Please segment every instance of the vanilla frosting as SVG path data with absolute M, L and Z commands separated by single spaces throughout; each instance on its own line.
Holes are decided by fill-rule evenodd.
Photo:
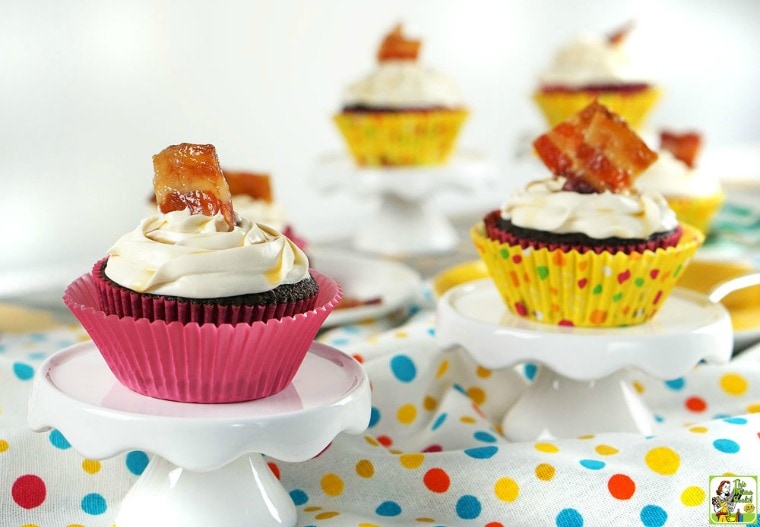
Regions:
M 611 44 L 607 38 L 595 36 L 581 36 L 558 50 L 549 67 L 538 76 L 541 84 L 549 86 L 555 85 L 572 88 L 579 88 L 597 85 L 639 83 L 650 83 L 646 76 L 632 64 L 622 44 Z
M 297 283 L 309 276 L 309 262 L 306 256 L 292 241 L 271 227 L 254 222 L 237 214 L 235 228 L 227 233 L 225 221 L 221 214 L 213 216 L 193 215 L 186 209 L 163 214 L 158 213 L 142 220 L 137 228 L 121 237 L 108 251 L 109 259 L 104 273 L 114 282 L 137 292 L 189 298 L 215 298 L 264 292 L 283 284 Z
M 596 239 L 615 237 L 626 239 L 645 239 L 655 233 L 670 231 L 677 226 L 676 216 L 660 193 L 648 191 L 633 192 L 626 194 L 609 192 L 584 194 L 561 190 L 565 182 L 564 176 L 529 183 L 526 187 L 515 192 L 501 207 L 501 216 L 519 227 L 556 233 L 581 233 Z
M 636 181 L 636 185 L 639 189 L 657 191 L 666 196 L 709 196 L 721 192 L 720 180 L 698 169 L 693 169 L 677 158 L 670 151 L 662 150 L 658 153 L 658 160 L 643 172 Z
M 256 199 L 246 194 L 232 194 L 232 201 L 235 212 L 244 217 L 254 220 L 255 222 L 267 225 L 279 231 L 283 231 L 286 225 L 285 213 L 281 204 L 277 202 L 271 202 L 261 199 Z
M 364 78 L 348 86 L 344 92 L 343 99 L 343 106 L 354 106 L 358 105 L 374 107 L 402 108 L 417 108 L 436 107 L 457 108 L 463 106 L 463 101 L 457 86 L 447 77 L 436 71 L 409 60 L 389 60 L 379 63 L 377 69 Z

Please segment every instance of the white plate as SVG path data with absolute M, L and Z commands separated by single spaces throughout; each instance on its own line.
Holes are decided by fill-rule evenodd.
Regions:
M 388 314 L 408 304 L 422 289 L 422 278 L 415 270 L 404 263 L 368 257 L 349 250 L 321 248 L 316 248 L 309 251 L 311 264 L 315 269 L 336 280 L 342 288 L 346 298 L 354 298 L 362 300 L 380 297 L 381 303 L 334 310 L 327 318 L 322 327 L 341 325 L 368 318 L 377 318 Z

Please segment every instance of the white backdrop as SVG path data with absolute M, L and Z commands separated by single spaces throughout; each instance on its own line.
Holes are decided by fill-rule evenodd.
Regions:
M 499 166 L 499 187 L 473 196 L 441 195 L 435 205 L 452 212 L 498 206 L 505 191 L 528 176 L 512 159 L 521 135 L 543 131 L 541 118 L 529 98 L 537 75 L 559 45 L 583 31 L 605 33 L 632 19 L 637 26 L 629 42 L 632 56 L 647 65 L 666 93 L 650 120 L 651 127 L 697 128 L 705 134 L 708 150 L 760 143 L 760 58 L 760 2 L 753 0 L 604 1 L 556 0 L 371 0 L 130 1 L 0 0 L 0 260 L 0 287 L 23 277 L 64 281 L 80 273 L 144 215 L 152 178 L 151 156 L 171 143 L 198 142 L 215 144 L 223 167 L 271 171 L 276 194 L 299 231 L 316 241 L 344 237 L 361 221 L 368 205 L 347 194 L 325 196 L 314 187 L 313 172 L 317 157 L 344 149 L 330 115 L 339 108 L 341 88 L 373 68 L 378 39 L 396 22 L 403 21 L 409 34 L 423 39 L 422 61 L 456 78 L 472 111 L 459 145 L 485 153 Z

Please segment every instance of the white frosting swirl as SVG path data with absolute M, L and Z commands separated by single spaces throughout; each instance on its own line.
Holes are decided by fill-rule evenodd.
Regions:
M 660 193 L 648 192 L 624 194 L 608 192 L 585 194 L 561 190 L 565 182 L 564 176 L 529 183 L 526 187 L 515 192 L 501 208 L 501 216 L 519 227 L 556 233 L 581 233 L 596 239 L 615 237 L 626 239 L 645 239 L 654 233 L 670 231 L 677 226 L 676 216 Z
M 256 199 L 247 194 L 233 194 L 232 197 L 233 208 L 239 215 L 253 220 L 258 223 L 267 225 L 278 231 L 283 231 L 286 225 L 285 213 L 281 204 L 277 202 L 271 202 L 261 199 Z
M 143 219 L 137 228 L 121 237 L 108 251 L 109 257 L 105 272 L 110 279 L 127 288 L 137 292 L 189 298 L 214 298 L 264 292 L 283 284 L 297 283 L 309 276 L 309 262 L 305 254 L 286 237 L 270 227 L 256 223 L 238 215 L 235 228 L 228 233 L 221 213 L 214 216 L 193 215 L 186 209 L 165 214 L 159 214 Z
M 624 84 L 637 82 L 650 83 L 646 76 L 633 65 L 621 44 L 613 45 L 605 38 L 594 36 L 582 36 L 558 50 L 550 65 L 539 77 L 541 84 L 549 86 L 555 85 L 571 88 L 579 88 L 589 86 L 607 84 Z
M 343 99 L 343 106 L 362 105 L 373 107 L 409 108 L 442 106 L 448 108 L 458 108 L 463 106 L 463 99 L 457 87 L 449 78 L 438 72 L 422 66 L 417 61 L 403 60 L 388 60 L 380 63 L 375 71 L 364 78 L 348 86 L 344 92 Z
M 721 187 L 719 179 L 711 176 L 703 170 L 693 169 L 677 158 L 670 151 L 662 150 L 658 154 L 658 159 L 638 177 L 635 184 L 640 190 L 661 192 L 665 196 L 681 197 L 698 196 L 709 196 L 721 192 Z

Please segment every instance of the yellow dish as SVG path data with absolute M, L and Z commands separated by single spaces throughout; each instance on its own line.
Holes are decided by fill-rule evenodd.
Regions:
M 686 288 L 705 293 L 724 280 L 752 271 L 752 265 L 744 262 L 734 262 L 699 260 L 693 260 L 688 266 L 677 285 Z M 722 304 L 727 308 L 730 313 L 734 330 L 740 332 L 756 330 L 760 329 L 760 286 L 754 286 L 729 294 L 722 300 Z M 449 288 L 471 281 L 489 277 L 484 263 L 479 260 L 471 260 L 444 270 L 433 278 L 432 285 L 433 293 L 438 297 L 442 296 Z

